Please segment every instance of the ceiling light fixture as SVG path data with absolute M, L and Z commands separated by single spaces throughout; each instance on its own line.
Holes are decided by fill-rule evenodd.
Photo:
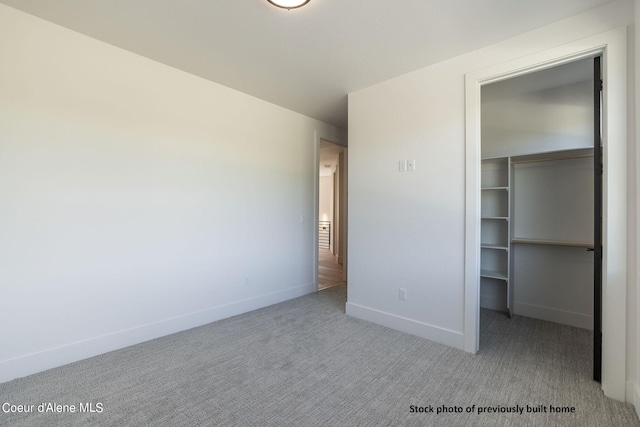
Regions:
M 303 6 L 309 2 L 311 0 L 267 0 L 268 2 L 277 7 L 286 9 L 290 10 L 291 9 L 299 8 Z

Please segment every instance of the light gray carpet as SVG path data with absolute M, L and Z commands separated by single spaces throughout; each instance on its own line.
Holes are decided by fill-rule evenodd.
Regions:
M 141 344 L 0 385 L 0 403 L 35 404 L 53 402 L 61 404 L 103 403 L 103 413 L 0 414 L 1 425 L 52 426 L 119 425 L 192 426 L 397 426 L 401 425 L 506 426 L 516 425 L 640 426 L 632 406 L 604 398 L 598 384 L 590 380 L 591 360 L 590 332 L 522 317 L 509 318 L 489 310 L 482 313 L 481 353 L 473 355 L 344 315 L 345 286 L 339 286 L 281 304 Z M 477 407 L 574 406 L 575 414 L 523 413 L 477 414 Z M 473 412 L 436 414 L 410 413 L 410 405 L 440 407 L 476 407 Z

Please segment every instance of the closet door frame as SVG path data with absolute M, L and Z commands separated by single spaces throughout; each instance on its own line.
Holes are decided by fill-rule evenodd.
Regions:
M 602 353 L 602 388 L 606 396 L 623 401 L 626 397 L 626 324 L 627 260 L 626 247 L 627 225 L 627 78 L 627 29 L 622 27 L 531 55 L 470 73 L 465 76 L 466 130 L 466 178 L 465 253 L 464 350 L 474 353 L 479 350 L 479 277 L 480 255 L 480 179 L 481 141 L 480 136 L 481 86 L 582 59 L 601 55 L 604 84 L 603 97 L 603 273 L 602 289 L 603 293 L 602 318 L 603 348 Z

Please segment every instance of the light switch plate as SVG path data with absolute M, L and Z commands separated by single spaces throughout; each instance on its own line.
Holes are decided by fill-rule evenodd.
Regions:
M 407 160 L 407 171 L 411 172 L 416 170 L 415 167 L 416 166 L 415 159 L 409 159 L 411 160 Z
M 406 172 L 407 170 L 407 161 L 405 160 L 400 160 L 399 163 L 399 171 L 402 172 Z

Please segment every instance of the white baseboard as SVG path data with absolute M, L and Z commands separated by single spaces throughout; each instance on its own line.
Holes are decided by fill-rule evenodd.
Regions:
M 516 301 L 514 304 L 514 314 L 553 322 L 591 330 L 593 329 L 593 317 L 588 315 L 540 306 L 522 303 Z
M 636 382 L 630 381 L 626 381 L 626 401 L 634 406 L 637 415 L 640 419 L 640 388 Z
M 171 334 L 207 324 L 219 320 L 241 314 L 302 296 L 316 291 L 315 285 L 311 283 L 304 285 L 220 306 L 132 328 L 111 333 L 21 356 L 11 359 L 0 361 L 0 383 L 23 377 L 74 362 Z
M 449 330 L 425 323 L 359 305 L 351 303 L 347 303 L 346 308 L 346 314 L 353 317 L 371 322 L 417 336 L 433 341 L 459 349 L 464 349 L 464 336 L 462 333 Z

